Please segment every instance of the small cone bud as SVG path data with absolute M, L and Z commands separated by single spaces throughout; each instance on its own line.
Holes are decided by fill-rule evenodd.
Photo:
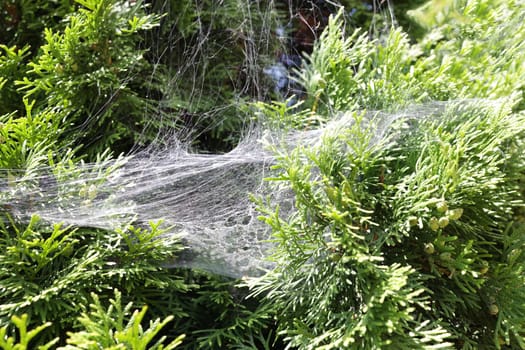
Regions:
M 434 253 L 435 252 L 435 248 L 433 244 L 431 243 L 426 243 L 424 247 L 424 249 L 425 253 L 429 254 L 429 255 Z
M 449 224 L 449 220 L 448 217 L 444 216 L 446 217 L 442 217 L 438 220 L 438 224 L 440 228 L 444 228 L 445 227 Z
M 433 231 L 437 231 L 439 228 L 440 227 L 438 219 L 436 217 L 432 217 L 429 221 L 429 228 Z
M 436 208 L 438 212 L 443 213 L 444 213 L 448 210 L 448 206 L 446 202 L 447 201 L 441 201 L 436 204 Z

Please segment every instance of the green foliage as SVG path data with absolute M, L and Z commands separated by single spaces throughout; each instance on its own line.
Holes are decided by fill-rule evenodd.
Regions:
M 82 313 L 78 318 L 78 330 L 68 332 L 67 345 L 57 348 L 63 350 L 86 349 L 133 349 L 138 350 L 145 349 L 166 350 L 175 348 L 183 342 L 184 334 L 166 344 L 166 336 L 159 336 L 159 332 L 172 320 L 173 316 L 168 317 L 163 320 L 157 319 L 149 322 L 149 328 L 143 329 L 142 322 L 147 310 L 147 306 L 142 307 L 142 309 L 131 312 L 133 306 L 131 302 L 122 308 L 122 295 L 116 288 L 114 292 L 115 298 L 109 300 L 110 306 L 106 309 L 102 304 L 98 296 L 92 292 L 91 297 L 94 303 L 90 304 L 90 311 Z M 13 337 L 7 337 L 8 326 L 0 327 L 0 348 L 4 350 L 17 350 L 34 349 L 29 344 L 38 334 L 51 325 L 50 321 L 29 331 L 27 329 L 29 315 L 25 314 L 21 317 L 13 316 L 10 321 L 18 329 L 19 337 L 18 341 Z M 55 338 L 43 345 L 38 345 L 35 349 L 42 350 L 54 348 L 59 339 Z
M 201 282 L 200 287 L 192 305 L 189 314 L 198 319 L 192 319 L 196 327 L 191 338 L 189 337 L 188 348 L 209 349 L 238 348 L 255 348 L 270 349 L 269 344 L 273 344 L 275 338 L 271 330 L 274 325 L 269 315 L 267 308 L 260 308 L 256 299 L 246 301 L 247 289 L 234 287 L 231 280 L 220 280 L 216 278 L 210 278 Z M 199 310 L 206 311 L 202 314 Z
M 15 81 L 22 78 L 25 73 L 25 66 L 24 61 L 29 55 L 29 47 L 18 48 L 15 46 L 9 47 L 5 45 L 0 45 L 0 115 L 3 115 L 22 110 L 21 105 L 22 99 L 19 92 L 16 90 Z
M 338 15 L 330 20 L 330 24 L 323 33 L 312 54 L 307 57 L 307 66 L 299 73 L 299 81 L 304 86 L 307 93 L 306 106 L 324 116 L 328 118 L 335 112 L 359 108 L 386 109 L 393 105 L 418 102 L 429 98 L 423 92 L 410 69 L 415 54 L 410 49 L 408 36 L 398 29 L 392 30 L 382 42 L 369 40 L 367 33 L 356 30 L 348 37 L 344 38 L 343 23 L 341 10 Z
M 159 244 L 159 236 L 163 233 L 156 224 L 152 224 L 149 230 L 130 227 L 112 232 L 86 228 L 69 228 L 56 224 L 50 227 L 39 221 L 37 217 L 33 217 L 30 223 L 23 228 L 8 217 L 2 220 L 0 228 L 1 263 L 0 278 L 1 282 L 0 317 L 3 323 L 16 314 L 28 314 L 32 325 L 50 321 L 54 324 L 46 330 L 50 334 L 60 334 L 75 325 L 79 306 L 88 304 L 91 292 L 97 292 L 102 299 L 115 287 L 126 293 L 126 297 L 138 303 L 144 303 L 148 301 L 153 308 L 161 309 L 166 308 L 174 315 L 180 308 L 164 294 L 187 290 L 188 286 L 177 276 L 170 271 L 158 266 L 172 257 L 181 248 L 167 237 L 162 237 L 162 244 Z
M 60 114 L 49 109 L 33 114 L 34 101 L 30 103 L 24 99 L 25 109 L 25 116 L 18 116 L 14 113 L 2 116 L 0 116 L 0 149 L 2 156 L 0 159 L 0 168 L 9 169 L 16 172 L 23 171 L 26 175 L 39 168 L 47 163 L 48 153 L 55 151 L 60 147 L 60 143 L 59 138 L 61 130 L 60 119 Z
M 317 114 L 313 111 L 306 109 L 301 109 L 302 101 L 294 104 L 294 96 L 284 101 L 273 101 L 270 103 L 260 101 L 252 104 L 253 109 L 253 113 L 257 119 L 263 123 L 265 128 L 279 130 L 297 129 L 305 127 L 315 126 L 323 122 L 325 119 Z
M 23 114 L 24 108 L 23 93 L 19 91 L 15 82 L 25 78 L 28 70 L 27 63 L 36 55 L 43 40 L 43 34 L 44 28 L 52 28 L 58 30 L 62 27 L 62 19 L 74 10 L 73 0 L 4 0 L 0 6 L 0 116 L 17 112 Z M 37 107 L 37 112 L 41 112 Z
M 464 98 L 498 98 L 516 94 L 523 95 L 522 82 L 525 74 L 523 42 L 525 31 L 523 24 L 523 5 L 516 3 L 504 3 L 485 1 L 456 2 L 456 15 L 431 30 L 419 43 L 411 45 L 407 36 L 399 29 L 392 30 L 387 35 L 376 40 L 369 40 L 367 34 L 357 30 L 345 38 L 340 12 L 323 33 L 313 53 L 307 58 L 308 64 L 300 73 L 299 80 L 307 92 L 306 107 L 329 117 L 334 112 L 358 108 L 379 109 L 390 109 L 418 102 Z M 431 6 L 426 6 L 418 11 L 436 9 Z
M 523 269 L 525 265 L 523 225 L 512 225 L 515 210 L 523 204 L 519 186 L 519 178 L 524 169 L 521 144 L 515 144 L 516 137 L 523 134 L 524 116 L 499 107 L 484 109 L 467 105 L 450 108 L 437 117 L 402 123 L 403 135 L 386 143 L 374 144 L 376 125 L 355 113 L 353 127 L 327 133 L 321 145 L 279 154 L 278 177 L 272 178 L 294 191 L 296 198 L 295 212 L 285 217 L 270 203 L 259 200 L 259 208 L 273 231 L 273 239 L 278 245 L 272 257 L 278 268 L 251 282 L 254 293 L 266 295 L 266 303 L 278 317 L 279 331 L 290 346 L 305 349 L 383 349 L 452 347 L 452 342 L 459 348 L 500 348 L 500 341 L 516 349 L 523 345 L 525 296 Z
M 14 315 L 11 319 L 12 324 L 16 326 L 19 334 L 19 339 L 12 337 L 8 337 L 8 327 L 4 326 L 0 328 L 0 348 L 3 350 L 24 350 L 36 347 L 29 347 L 30 342 L 34 338 L 43 330 L 51 325 L 51 323 L 46 323 L 31 330 L 27 330 L 28 316 L 25 314 L 20 317 Z M 46 350 L 52 347 L 58 340 L 57 338 L 42 345 L 38 345 L 35 349 L 42 350 Z
M 414 78 L 424 83 L 433 98 L 442 99 L 478 97 L 497 98 L 516 94 L 523 95 L 523 80 L 525 73 L 523 42 L 525 38 L 524 17 L 524 4 L 517 1 L 504 2 L 475 0 L 477 1 L 436 1 L 440 6 L 433 3 L 414 12 L 414 17 L 432 29 L 418 46 L 422 51 L 423 55 L 416 66 Z M 437 23 L 428 22 L 427 18 L 431 15 L 433 10 L 442 7 Z
M 140 3 L 132 7 L 125 2 L 114 0 L 78 0 L 82 7 L 67 18 L 67 26 L 61 31 L 46 29 L 44 34 L 45 42 L 41 47 L 39 55 L 33 61 L 28 63 L 29 69 L 26 76 L 17 82 L 21 91 L 37 100 L 37 108 L 53 107 L 62 109 L 66 116 L 64 121 L 68 126 L 64 136 L 75 146 L 83 145 L 85 152 L 93 156 L 111 146 L 117 151 L 124 150 L 123 146 L 133 144 L 147 126 L 147 121 L 143 118 L 143 114 L 153 114 L 153 105 L 142 96 L 148 89 L 146 84 L 149 79 L 149 66 L 143 57 L 143 51 L 136 48 L 141 40 L 140 32 L 150 29 L 158 24 L 158 16 L 142 14 Z
M 274 105 L 259 108 L 272 121 L 298 129 L 311 127 L 307 115 L 314 115 L 319 123 L 332 122 L 318 145 L 285 150 L 272 147 L 278 157 L 277 175 L 269 179 L 295 194 L 295 211 L 282 214 L 276 204 L 262 198 L 256 200 L 263 219 L 272 229 L 276 247 L 271 258 L 278 266 L 266 275 L 249 282 L 254 295 L 263 297 L 262 305 L 277 319 L 278 332 L 289 348 L 310 349 L 422 349 L 445 348 L 470 349 L 522 349 L 525 344 L 524 235 L 520 209 L 523 205 L 522 175 L 525 169 L 522 155 L 525 119 L 521 109 L 523 60 L 514 60 L 523 54 L 521 35 L 525 30 L 519 19 L 524 8 L 517 3 L 489 2 L 481 1 L 455 2 L 466 20 L 457 24 L 457 15 L 445 20 L 418 44 L 411 44 L 405 34 L 397 29 L 374 41 L 356 31 L 346 38 L 340 14 L 331 21 L 299 76 L 308 94 L 301 110 Z M 417 102 L 424 103 L 406 110 L 402 107 Z M 379 109 L 383 113 L 363 112 L 364 109 Z M 464 54 L 450 55 L 470 47 Z M 444 35 L 436 39 L 436 30 Z M 390 119 L 384 112 L 393 111 Z M 470 32 L 471 37 L 457 35 Z M 452 99 L 456 102 L 434 102 Z
M 142 323 L 147 310 L 146 306 L 131 313 L 132 306 L 131 302 L 122 308 L 122 300 L 121 293 L 115 289 L 115 299 L 110 299 L 110 305 L 106 310 L 102 305 L 96 293 L 91 295 L 93 302 L 90 306 L 90 312 L 82 314 L 79 318 L 82 330 L 68 333 L 67 345 L 58 349 L 68 350 L 85 349 L 124 349 L 144 350 L 148 349 L 157 350 L 166 350 L 173 349 L 182 343 L 184 336 L 179 336 L 168 344 L 164 345 L 166 338 L 165 336 L 155 339 L 157 335 L 174 317 L 168 317 L 163 320 L 158 319 L 150 321 L 149 328 L 143 330 Z
M 286 182 L 296 195 L 296 212 L 289 217 L 282 218 L 277 210 L 259 201 L 259 208 L 265 215 L 264 220 L 272 227 L 274 240 L 279 245 L 272 257 L 277 263 L 277 268 L 253 283 L 257 294 L 264 293 L 278 316 L 280 333 L 291 346 L 306 349 L 354 348 L 364 349 L 382 348 L 423 348 L 427 344 L 439 345 L 447 334 L 438 324 L 417 318 L 414 310 L 429 308 L 428 300 L 422 296 L 424 289 L 422 281 L 414 276 L 415 272 L 409 265 L 399 262 L 387 264 L 375 242 L 381 242 L 371 230 L 378 225 L 373 210 L 381 200 L 379 179 L 382 168 L 381 144 L 369 149 L 372 132 L 363 128 L 361 116 L 355 115 L 354 127 L 339 134 L 326 136 L 322 145 L 312 149 L 296 149 L 290 154 L 280 154 L 280 176 L 272 180 Z
M 427 131 L 423 139 L 419 138 L 418 154 L 397 187 L 394 201 L 388 205 L 393 208 L 399 233 L 417 237 L 407 244 L 407 248 L 390 252 L 396 256 L 403 254 L 414 261 L 410 264 L 431 277 L 428 288 L 432 291 L 435 307 L 431 311 L 442 315 L 453 327 L 448 326 L 449 331 L 466 344 L 493 344 L 498 347 L 499 337 L 515 347 L 522 342 L 523 330 L 519 330 L 523 323 L 515 314 L 505 321 L 514 324 L 517 329 L 505 333 L 490 315 L 493 305 L 520 313 L 523 308 L 523 290 L 514 284 L 522 284 L 523 274 L 507 271 L 507 282 L 500 283 L 502 277 L 499 271 L 490 271 L 494 267 L 500 268 L 509 264 L 505 246 L 512 240 L 522 249 L 521 225 L 513 225 L 515 209 L 523 203 L 518 180 L 523 170 L 522 145 L 514 142 L 522 136 L 523 115 L 511 114 L 509 110 L 499 107 L 491 109 L 469 108 L 449 111 L 460 116 L 443 115 L 442 120 L 428 123 L 423 129 Z M 513 288 L 516 294 L 504 301 L 495 296 L 508 288 Z M 520 272 L 523 261 L 518 254 L 515 269 Z M 391 155 L 399 160 L 401 151 L 406 155 L 406 151 L 400 149 Z M 417 220 L 417 225 L 410 227 L 409 220 Z M 397 240 L 407 242 L 406 238 L 397 237 Z M 495 311 L 501 319 L 509 316 L 502 315 Z M 426 257 L 423 261 L 415 262 L 422 256 Z M 516 336 L 513 341 L 508 341 L 511 336 Z M 460 324 L 459 331 L 454 327 Z M 496 304 L 496 299 L 503 304 Z

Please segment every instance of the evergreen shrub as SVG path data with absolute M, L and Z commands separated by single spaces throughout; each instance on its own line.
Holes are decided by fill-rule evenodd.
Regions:
M 290 214 L 281 214 L 278 204 L 262 198 L 256 199 L 264 221 L 271 226 L 276 247 L 271 258 L 278 266 L 262 277 L 247 283 L 276 320 L 278 334 L 289 348 L 312 349 L 426 349 L 447 348 L 466 349 L 522 349 L 525 345 L 524 230 L 522 214 L 523 200 L 523 150 L 524 124 L 522 108 L 523 50 L 521 37 L 525 30 L 519 19 L 524 9 L 522 4 L 474 0 L 470 1 L 451 1 L 446 10 L 455 13 L 430 29 L 420 43 L 411 44 L 406 34 L 397 29 L 372 41 L 359 31 L 346 32 L 341 14 L 333 18 L 317 44 L 299 78 L 308 93 L 302 105 L 282 110 L 276 105 L 260 108 L 270 119 L 295 128 L 309 128 L 313 119 L 320 126 L 327 126 L 325 135 L 317 145 L 285 150 L 269 145 L 279 159 L 273 178 L 278 188 L 292 191 L 295 196 L 295 210 Z M 429 5 L 418 10 L 422 13 L 435 8 Z
M 82 153 L 94 156 L 110 147 L 117 151 L 124 151 L 130 147 L 147 126 L 144 114 L 154 114 L 155 110 L 143 94 L 147 90 L 146 85 L 151 74 L 151 68 L 144 59 L 142 50 L 137 47 L 141 40 L 141 31 L 149 29 L 158 24 L 158 16 L 144 15 L 140 5 L 131 6 L 128 2 L 111 0 L 76 0 L 82 6 L 66 18 L 67 24 L 63 30 L 44 29 L 44 43 L 39 49 L 39 54 L 28 65 L 27 75 L 15 82 L 28 99 L 30 97 L 38 101 L 38 108 L 53 107 L 62 109 L 66 116 L 64 122 L 68 125 L 66 139 L 73 142 L 72 147 L 82 146 Z
M 257 112 L 270 126 L 288 130 L 328 127 L 318 144 L 284 150 L 269 144 L 277 159 L 271 181 L 295 196 L 294 210 L 286 214 L 268 198 L 254 198 L 262 217 L 272 230 L 274 270 L 259 278 L 247 278 L 239 287 L 227 279 L 196 271 L 162 268 L 163 262 L 176 258 L 182 248 L 180 241 L 167 239 L 157 223 L 144 227 L 128 225 L 107 230 L 45 222 L 31 214 L 31 204 L 14 200 L 19 190 L 37 194 L 43 170 L 58 188 L 56 200 L 69 201 L 68 192 L 81 193 L 87 202 L 97 196 L 98 182 L 79 187 L 63 185 L 86 174 L 79 157 L 95 160 L 90 166 L 104 182 L 114 169 L 106 168 L 111 151 L 129 150 L 132 144 L 152 141 L 162 128 L 183 127 L 186 119 L 155 118 L 176 111 L 177 117 L 212 116 L 231 107 L 243 94 L 264 98 L 266 91 L 257 91 L 264 55 L 274 48 L 258 49 L 249 39 L 259 25 L 272 23 L 273 7 L 261 1 L 226 0 L 224 8 L 211 1 L 152 2 L 150 9 L 140 2 L 106 0 L 52 1 L 47 9 L 58 14 L 35 39 L 23 40 L 19 14 L 31 22 L 30 2 L 8 1 L 2 8 L 2 19 L 13 31 L 0 48 L 0 188 L 10 193 L 0 193 L 0 348 L 5 349 L 177 348 L 296 349 L 525 349 L 525 285 L 523 159 L 524 6 L 520 1 L 436 0 L 408 14 L 428 33 L 416 42 L 399 28 L 373 36 L 345 25 L 342 15 L 334 17 L 297 74 L 306 94 L 295 106 L 290 101 L 256 104 Z M 170 76 L 187 56 L 203 63 L 190 81 L 196 89 L 164 90 L 164 86 L 177 86 Z M 235 66 L 210 68 L 217 56 L 206 56 L 229 47 L 228 56 L 238 56 Z M 168 27 L 177 33 L 166 45 L 156 41 L 147 51 L 151 33 L 163 38 Z M 185 125 L 206 134 L 214 122 L 197 118 Z M 152 50 L 174 49 L 152 68 Z M 210 138 L 221 139 L 241 124 L 235 121 Z M 211 9 L 225 10 L 223 21 L 213 17 Z M 249 22 L 236 17 L 239 12 L 248 15 Z M 163 21 L 175 27 L 157 26 Z M 208 114 L 209 106 L 220 106 Z

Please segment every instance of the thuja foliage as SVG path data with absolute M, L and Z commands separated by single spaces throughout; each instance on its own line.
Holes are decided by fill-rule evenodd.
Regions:
M 45 6 L 39 2 L 22 1 L 8 2 L 4 5 L 11 22 L 6 29 L 13 33 L 13 38 L 3 37 L 0 55 L 0 88 L 2 92 L 0 113 L 23 112 L 23 97 L 37 101 L 34 108 L 39 111 L 48 108 L 60 110 L 65 127 L 61 139 L 66 140 L 73 149 L 82 146 L 83 152 L 92 157 L 110 147 L 119 152 L 126 150 L 143 136 L 151 123 L 144 118 L 144 114 L 155 114 L 156 103 L 146 98 L 147 92 L 152 89 L 149 82 L 156 80 L 151 74 L 152 69 L 144 58 L 144 51 L 139 48 L 142 38 L 142 31 L 150 29 L 158 24 L 158 16 L 146 15 L 140 2 L 132 7 L 128 1 L 106 0 L 82 0 L 76 1 L 46 2 Z M 28 32 L 34 39 L 23 34 Z
M 123 307 L 121 293 L 115 289 L 115 298 L 110 300 L 110 305 L 107 309 L 102 306 L 98 296 L 92 292 L 91 296 L 94 303 L 89 305 L 90 310 L 83 313 L 78 318 L 80 329 L 68 332 L 67 345 L 56 348 L 63 350 L 90 349 L 147 349 L 166 350 L 175 348 L 180 345 L 184 336 L 180 336 L 165 345 L 166 338 L 162 336 L 155 338 L 161 329 L 171 321 L 173 317 L 168 317 L 163 320 L 158 319 L 150 321 L 149 328 L 144 329 L 142 323 L 147 310 L 146 305 L 142 309 L 131 312 L 133 303 L 129 303 Z M 36 344 L 31 341 L 46 328 L 50 326 L 50 322 L 44 324 L 33 329 L 28 329 L 28 315 L 24 313 L 21 317 L 13 316 L 11 320 L 17 330 L 17 336 L 8 336 L 8 326 L 0 327 L 0 348 L 4 350 L 20 350 L 29 349 Z M 60 340 L 56 338 L 44 344 L 36 346 L 38 350 L 50 349 Z
M 496 348 L 505 343 L 515 348 L 523 346 L 524 277 L 523 226 L 513 223 L 515 211 L 522 203 L 518 180 L 523 169 L 522 149 L 512 141 L 522 132 L 523 116 L 501 111 L 461 106 L 453 108 L 433 118 L 406 126 L 405 134 L 387 144 L 373 144 L 374 128 L 355 116 L 355 126 L 348 131 L 328 135 L 321 146 L 281 155 L 281 175 L 274 180 L 287 183 L 296 195 L 297 212 L 289 217 L 281 217 L 278 211 L 260 203 L 279 245 L 273 257 L 280 266 L 255 283 L 257 292 L 265 292 L 270 303 L 278 306 L 276 310 L 282 333 L 291 345 L 303 348 L 427 348 L 440 347 L 477 348 L 482 345 Z
M 18 336 L 8 336 L 8 327 L 3 325 L 0 329 L 0 347 L 4 350 L 27 350 L 31 341 L 43 330 L 50 325 L 50 323 L 46 323 L 33 329 L 27 329 L 28 315 L 22 315 L 21 317 L 13 316 L 11 320 L 16 327 L 17 328 Z M 58 340 L 54 339 L 44 344 L 37 345 L 37 350 L 43 350 L 51 348 Z
M 417 44 L 411 45 L 408 36 L 399 29 L 395 29 L 377 39 L 369 40 L 367 33 L 356 30 L 341 38 L 341 33 L 345 31 L 343 20 L 333 22 L 323 34 L 300 76 L 300 80 L 307 91 L 307 106 L 323 115 L 354 108 L 387 109 L 405 104 L 462 98 L 496 98 L 522 93 L 521 82 L 524 76 L 523 55 L 523 6 L 515 1 L 504 5 L 490 1 L 448 1 L 447 11 L 454 13 L 449 20 L 434 28 Z M 435 9 L 432 5 L 425 9 Z M 418 13 L 425 12 L 421 8 Z
M 180 336 L 165 345 L 166 340 L 165 336 L 155 338 L 161 329 L 165 327 L 173 318 L 171 315 L 163 320 L 158 319 L 150 321 L 149 328 L 143 329 L 142 322 L 147 311 L 147 306 L 142 307 L 142 309 L 131 312 L 132 307 L 132 303 L 129 303 L 123 307 L 121 293 L 115 289 L 115 298 L 110 300 L 110 305 L 107 309 L 103 307 L 97 295 L 92 293 L 93 302 L 90 306 L 90 311 L 82 314 L 78 319 L 83 329 L 83 331 L 69 332 L 67 341 L 68 345 L 60 348 L 66 350 L 103 348 L 120 349 L 132 349 L 143 350 L 150 349 L 154 350 L 173 349 L 180 345 L 185 336 Z
M 281 213 L 277 204 L 263 198 L 257 199 L 262 218 L 271 227 L 276 245 L 272 258 L 278 266 L 263 277 L 249 281 L 254 295 L 264 296 L 262 303 L 276 320 L 278 333 L 289 348 L 312 349 L 428 349 L 445 348 L 468 349 L 522 349 L 525 345 L 525 268 L 522 179 L 525 165 L 523 157 L 524 115 L 521 109 L 522 80 L 524 71 L 522 41 L 525 26 L 516 23 L 525 10 L 521 4 L 475 0 L 450 2 L 455 15 L 440 23 L 418 44 L 412 44 L 400 29 L 374 41 L 359 32 L 345 33 L 341 16 L 333 19 L 311 55 L 300 79 L 308 93 L 301 112 L 276 104 L 261 109 L 273 119 L 296 128 L 339 118 L 338 122 L 331 124 L 320 144 L 286 151 L 273 147 L 279 160 L 275 168 L 277 175 L 269 179 L 295 194 L 295 210 L 291 213 Z M 393 112 L 388 119 L 373 109 Z M 408 112 L 403 107 L 414 103 L 421 105 Z
M 31 214 L 31 200 L 23 202 L 0 193 L 0 342 L 7 349 L 39 348 L 156 347 L 267 349 L 283 347 L 305 349 L 480 349 L 523 349 L 525 333 L 523 199 L 523 119 L 522 106 L 524 7 L 520 2 L 473 0 L 438 2 L 410 13 L 429 32 L 415 45 L 400 28 L 371 40 L 370 34 L 345 28 L 342 17 L 334 18 L 298 74 L 306 93 L 301 105 L 290 108 L 286 102 L 259 106 L 279 128 L 306 129 L 319 126 L 344 113 L 340 122 L 315 146 L 275 151 L 278 159 L 273 180 L 277 189 L 295 193 L 295 211 L 285 215 L 276 204 L 263 198 L 257 200 L 263 219 L 273 230 L 275 270 L 246 283 L 255 297 L 245 302 L 246 289 L 234 288 L 230 281 L 198 272 L 163 269 L 161 264 L 177 256 L 182 246 L 163 237 L 161 227 L 121 227 L 111 231 L 43 222 Z M 222 2 L 194 1 L 153 2 L 152 8 L 169 14 L 162 18 L 129 1 L 85 0 L 75 2 L 48 2 L 59 14 L 42 33 L 27 41 L 14 33 L 0 49 L 0 114 L 1 179 L 2 190 L 30 192 L 42 187 L 39 174 L 45 168 L 58 189 L 57 200 L 69 200 L 68 192 L 82 193 L 86 201 L 97 196 L 97 182 L 78 188 L 60 185 L 83 175 L 78 156 L 96 160 L 93 170 L 101 182 L 112 171 L 104 166 L 108 147 L 121 151 L 149 136 L 136 131 L 158 122 L 153 131 L 173 124 L 171 119 L 149 118 L 153 111 L 176 111 L 191 128 L 214 105 L 221 111 L 240 99 L 236 89 L 259 98 L 259 75 L 250 76 L 262 65 L 251 37 L 259 25 L 273 21 L 256 13 L 265 3 L 230 0 Z M 169 76 L 187 56 L 202 64 L 190 85 L 169 95 L 161 87 L 177 85 Z M 172 42 L 154 44 L 159 53 L 168 52 L 153 69 L 147 61 L 160 58 L 143 50 L 143 34 L 154 29 L 159 38 L 176 32 Z M 7 1 L 1 17 L 17 33 L 24 33 L 17 15 L 32 2 Z M 423 104 L 385 129 L 383 115 L 372 110 L 396 111 L 414 103 Z M 219 59 L 225 51 L 237 63 L 227 68 Z M 220 21 L 210 9 L 224 10 Z M 236 14 L 245 13 L 251 21 L 242 21 Z M 152 106 L 147 94 L 162 102 Z M 172 26 L 156 27 L 160 20 Z M 211 81 L 212 89 L 201 88 Z
M 29 50 L 29 46 L 18 48 L 15 46 L 8 46 L 0 43 L 0 115 L 4 115 L 17 110 L 23 110 L 22 95 L 17 89 L 14 83 L 18 79 L 22 79 L 25 73 L 25 61 L 30 54 Z
M 60 108 L 65 111 L 68 128 L 68 140 L 76 140 L 76 145 L 81 145 L 94 155 L 112 145 L 116 150 L 124 145 L 134 142 L 147 126 L 143 114 L 154 114 L 154 109 L 143 95 L 147 88 L 147 82 L 151 74 L 151 68 L 143 58 L 143 51 L 137 47 L 141 40 L 140 31 L 149 29 L 158 24 L 158 18 L 152 15 L 144 15 L 139 5 L 131 6 L 126 2 L 111 0 L 100 1 L 92 0 L 77 0 L 81 7 L 67 18 L 67 26 L 61 31 L 46 29 L 44 33 L 44 44 L 40 47 L 38 56 L 28 64 L 27 76 L 15 83 L 26 96 L 35 99 L 42 105 Z
M 5 169 L 11 169 L 12 172 L 23 171 L 30 172 L 47 163 L 48 154 L 52 153 L 61 147 L 59 139 L 61 129 L 60 114 L 49 109 L 34 113 L 33 112 L 34 101 L 31 103 L 24 99 L 25 109 L 25 116 L 18 116 L 14 113 L 0 116 L 0 150 L 2 153 L 0 160 L 0 168 Z
M 18 90 L 15 81 L 23 79 L 28 69 L 26 65 L 38 52 L 38 48 L 42 45 L 44 38 L 44 29 L 59 30 L 64 28 L 63 19 L 74 10 L 74 0 L 5 0 L 0 3 L 0 115 L 8 114 L 17 110 L 22 113 L 24 109 L 23 100 L 23 93 Z
M 166 295 L 167 291 L 174 293 L 186 291 L 190 287 L 178 276 L 171 271 L 160 267 L 162 263 L 172 258 L 180 246 L 163 238 L 161 245 L 158 237 L 163 233 L 153 223 L 150 229 L 129 228 L 110 232 L 95 229 L 66 227 L 56 224 L 50 227 L 34 216 L 27 225 L 18 224 L 8 216 L 0 221 L 1 233 L 0 243 L 3 252 L 0 258 L 2 268 L 0 272 L 2 281 L 1 292 L 0 321 L 4 324 L 15 315 L 29 314 L 29 327 L 48 322 L 52 323 L 42 334 L 42 336 L 60 335 L 67 330 L 72 330 L 77 324 L 78 310 L 82 305 L 88 305 L 93 298 L 91 293 L 97 293 L 100 299 L 107 300 L 113 289 L 117 288 L 123 292 L 126 299 L 141 304 L 148 302 L 151 308 L 159 310 L 166 309 L 172 314 L 177 314 L 182 309 L 175 303 L 174 298 Z

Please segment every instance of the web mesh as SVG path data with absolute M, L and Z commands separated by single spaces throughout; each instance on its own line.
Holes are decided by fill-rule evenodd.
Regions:
M 153 100 L 158 99 L 158 113 L 154 115 L 145 109 L 144 120 L 148 121 L 137 144 L 141 146 L 150 141 L 148 131 L 157 130 L 157 142 L 175 139 L 204 151 L 230 150 L 230 145 L 238 142 L 247 118 L 239 108 L 243 101 L 268 99 L 273 90 L 271 78 L 264 74 L 264 69 L 274 61 L 276 53 L 286 49 L 283 43 L 276 39 L 275 30 L 284 2 L 279 0 L 256 0 L 252 1 L 238 0 L 208 1 L 192 0 L 155 0 L 151 2 L 150 12 L 164 14 L 159 27 L 146 33 L 143 45 L 147 50 L 146 56 L 153 66 L 150 79 L 152 88 L 148 97 Z M 169 125 L 159 129 L 158 125 Z
M 315 147 L 325 136 L 342 132 L 353 124 L 356 112 L 342 114 L 318 129 L 283 133 L 255 128 L 234 150 L 225 154 L 192 154 L 178 143 L 161 150 L 147 150 L 131 156 L 109 161 L 65 167 L 38 169 L 29 174 L 6 170 L 0 188 L 0 204 L 18 220 L 27 221 L 30 214 L 36 214 L 49 223 L 61 222 L 79 227 L 94 227 L 112 230 L 129 224 L 146 226 L 148 221 L 162 220 L 168 234 L 180 236 L 187 249 L 176 261 L 167 262 L 167 266 L 177 266 L 203 269 L 218 274 L 235 277 L 259 275 L 273 266 L 266 259 L 271 248 L 269 229 L 260 221 L 249 194 L 270 198 L 271 202 L 279 205 L 281 214 L 285 217 L 294 211 L 294 197 L 291 191 L 263 179 L 273 176 L 271 167 L 276 163 L 275 153 L 266 149 L 268 145 L 284 151 L 299 147 Z M 436 103 L 414 106 L 394 113 L 376 112 L 365 112 L 362 126 L 374 133 L 370 145 L 376 145 L 387 137 L 396 137 L 390 126 L 400 120 L 428 118 L 442 114 L 446 108 L 456 102 Z

